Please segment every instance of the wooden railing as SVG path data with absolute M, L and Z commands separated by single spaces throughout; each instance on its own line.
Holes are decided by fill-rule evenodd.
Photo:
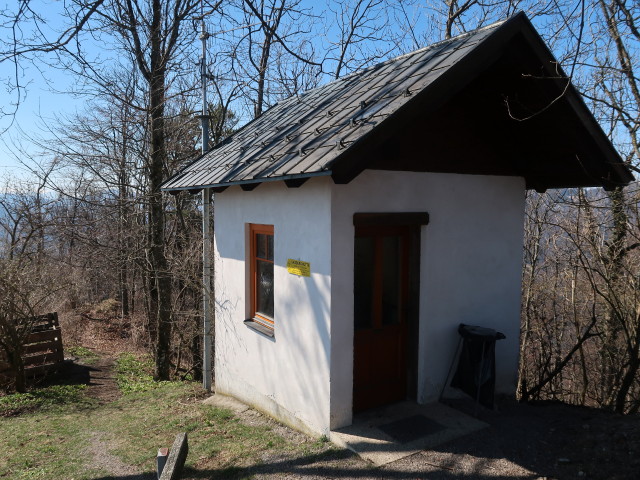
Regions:
M 31 332 L 27 337 L 23 350 L 23 360 L 25 367 L 25 377 L 32 377 L 40 375 L 57 368 L 64 360 L 64 355 L 62 341 L 61 331 L 58 320 L 58 315 L 54 312 L 32 318 L 28 321 L 31 326 Z M 0 376 L 8 374 L 10 370 L 10 366 L 3 357 L 4 353 L 0 351 Z

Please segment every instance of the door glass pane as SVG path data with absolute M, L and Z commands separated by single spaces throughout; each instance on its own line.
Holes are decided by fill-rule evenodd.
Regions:
M 273 260 L 273 235 L 263 234 L 256 234 L 256 257 L 269 260 Z
M 382 273 L 383 277 L 382 282 L 382 325 L 388 325 L 396 324 L 400 322 L 401 289 L 400 269 L 401 261 L 400 236 L 387 236 L 382 239 L 383 256 L 382 260 L 383 264 Z
M 274 236 L 272 235 L 267 235 L 267 259 L 273 261 L 274 259 Z
M 273 318 L 274 314 L 274 293 L 273 289 L 274 269 L 274 263 L 258 260 L 256 262 L 257 274 L 256 297 L 256 309 L 257 313 Z
M 356 329 L 361 328 L 371 328 L 373 324 L 372 312 L 374 265 L 374 251 L 375 247 L 374 238 L 370 237 L 355 237 L 354 266 L 354 325 Z

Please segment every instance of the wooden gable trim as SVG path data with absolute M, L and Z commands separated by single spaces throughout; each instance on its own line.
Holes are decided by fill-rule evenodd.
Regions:
M 501 57 L 510 40 L 523 29 L 523 22 L 529 22 L 523 14 L 518 14 L 507 21 L 479 44 L 464 59 L 450 66 L 438 79 L 416 94 L 415 98 L 404 105 L 369 132 L 358 139 L 345 152 L 334 159 L 328 167 L 332 172 L 332 178 L 336 184 L 348 184 L 370 165 L 371 157 L 365 152 L 374 151 L 412 124 L 416 119 L 428 116 L 445 104 L 483 71 L 487 66 L 491 65 Z

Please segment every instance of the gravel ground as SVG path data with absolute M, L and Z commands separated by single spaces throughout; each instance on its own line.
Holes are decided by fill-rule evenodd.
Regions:
M 300 458 L 263 458 L 263 464 L 239 472 L 236 478 L 287 479 L 490 479 L 587 479 L 634 480 L 640 478 L 640 418 L 620 416 L 597 410 L 558 404 L 519 404 L 513 401 L 505 400 L 499 402 L 497 411 L 481 410 L 478 415 L 480 419 L 490 424 L 488 428 L 378 468 L 349 452 L 341 450 L 329 450 L 323 453 Z M 249 409 L 243 419 L 252 423 L 257 421 L 274 422 Z M 293 440 L 300 434 L 281 426 L 277 433 Z M 468 404 L 453 405 L 468 411 Z M 196 478 L 212 478 L 205 475 Z

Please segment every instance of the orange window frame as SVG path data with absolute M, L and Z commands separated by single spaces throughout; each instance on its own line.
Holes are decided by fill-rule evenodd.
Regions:
M 250 224 L 250 311 L 250 315 L 253 320 L 269 328 L 274 328 L 274 319 L 262 314 L 257 311 L 258 280 L 257 275 L 257 261 L 274 263 L 274 259 L 268 259 L 257 257 L 257 235 L 260 234 L 274 236 L 274 229 L 273 225 L 255 224 Z

